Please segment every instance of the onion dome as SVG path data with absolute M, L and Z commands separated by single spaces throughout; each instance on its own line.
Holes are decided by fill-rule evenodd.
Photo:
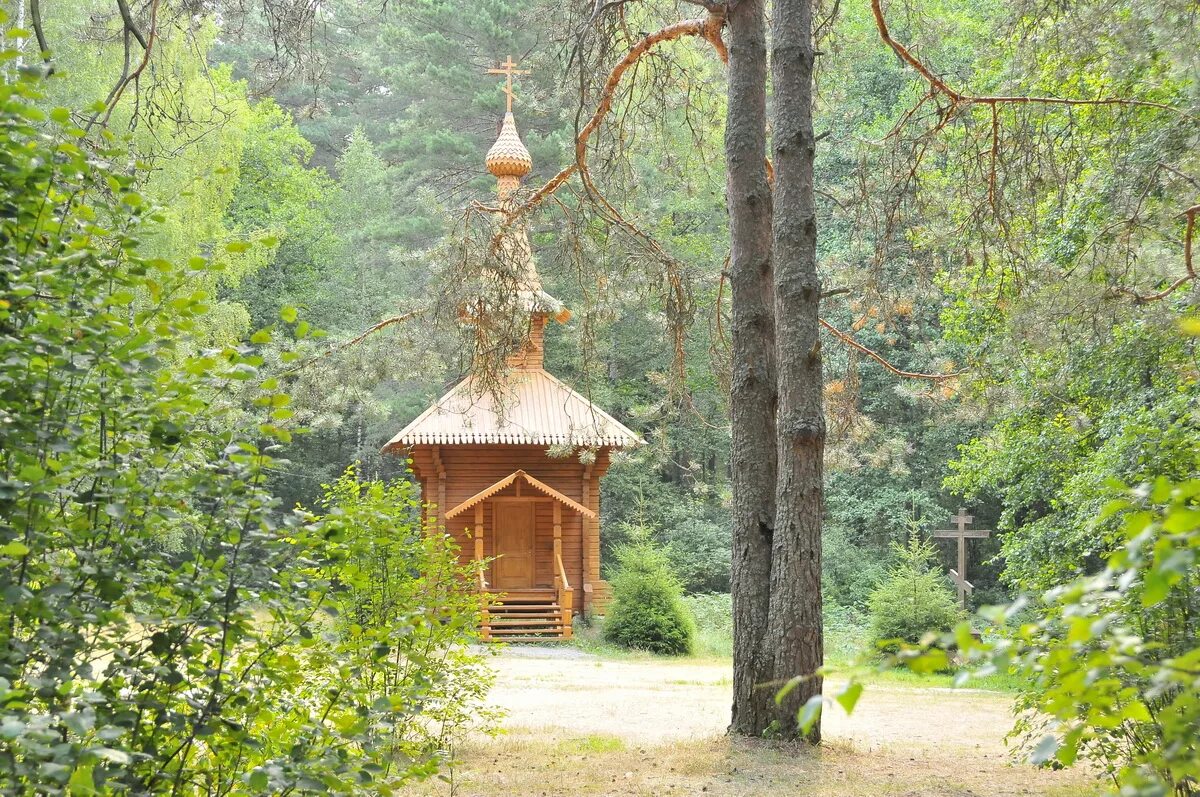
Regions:
M 498 138 L 486 155 L 485 162 L 489 171 L 498 178 L 500 195 L 505 197 L 519 186 L 521 178 L 532 170 L 532 160 L 517 131 L 514 117 L 511 111 L 505 114 L 501 130 Z

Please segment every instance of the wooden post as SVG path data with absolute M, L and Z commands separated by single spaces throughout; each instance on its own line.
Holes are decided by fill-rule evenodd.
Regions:
M 479 502 L 475 507 L 474 544 L 474 558 L 477 563 L 481 563 L 484 557 L 483 503 Z M 486 582 L 482 570 L 479 575 L 480 597 L 484 602 L 481 612 L 481 639 L 486 642 L 490 640 L 490 626 L 488 612 L 488 607 L 486 603 L 487 595 L 484 589 Z
M 475 508 L 474 537 L 474 558 L 477 562 L 481 562 L 484 557 L 483 505 L 481 501 Z
M 572 620 L 573 610 L 573 589 L 565 589 L 561 591 L 560 603 L 562 615 L 562 634 L 564 639 L 571 639 L 573 636 L 573 624 Z
M 591 528 L 588 518 L 581 518 L 581 576 L 582 582 L 581 611 L 585 612 L 589 609 L 588 602 L 592 595 L 592 585 L 590 581 L 590 575 L 592 568 L 590 556 L 590 538 Z M 592 465 L 589 463 L 584 466 L 581 489 L 581 502 L 583 506 L 591 508 L 591 487 Z
M 446 471 L 440 455 L 440 448 L 434 445 L 431 450 L 433 461 L 437 474 L 437 498 L 436 517 L 439 525 L 444 525 L 445 520 L 446 504 Z
M 560 589 L 565 586 L 562 582 L 557 566 L 557 562 L 561 561 L 562 551 L 561 504 L 554 500 L 553 507 L 553 550 L 555 558 L 555 581 L 556 589 Z

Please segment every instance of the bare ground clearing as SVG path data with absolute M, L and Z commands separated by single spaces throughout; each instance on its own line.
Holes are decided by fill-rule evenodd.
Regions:
M 837 707 L 826 711 L 826 743 L 818 750 L 776 743 L 733 740 L 723 736 L 729 713 L 730 669 L 726 664 L 655 660 L 610 660 L 563 651 L 563 655 L 509 649 L 493 661 L 499 676 L 491 700 L 508 712 L 501 736 L 471 740 L 459 752 L 464 763 L 453 773 L 454 784 L 424 784 L 418 793 L 469 795 L 696 795 L 720 797 L 800 793 L 817 797 L 855 797 L 873 795 L 980 797 L 995 795 L 1083 795 L 1097 793 L 1096 783 L 1084 771 L 1052 772 L 1011 763 L 1003 739 L 1011 724 L 1010 697 L 1000 692 L 869 685 L 852 717 Z

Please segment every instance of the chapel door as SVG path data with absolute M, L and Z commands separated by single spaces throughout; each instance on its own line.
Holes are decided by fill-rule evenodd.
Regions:
M 495 548 L 495 559 L 492 565 L 494 587 L 498 589 L 520 589 L 533 587 L 535 580 L 534 532 L 535 528 L 534 502 L 530 501 L 497 501 L 493 505 Z

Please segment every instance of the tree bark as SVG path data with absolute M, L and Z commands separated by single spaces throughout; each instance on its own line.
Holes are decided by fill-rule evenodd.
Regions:
M 771 559 L 775 520 L 776 448 L 776 387 L 774 297 L 772 266 L 772 197 L 766 171 L 766 81 L 767 73 L 764 0 L 741 0 L 729 3 L 727 17 L 729 60 L 725 148 L 727 164 L 727 202 L 730 219 L 732 307 L 731 452 L 731 479 L 733 495 L 733 546 L 731 580 L 734 641 L 734 691 L 730 732 L 760 737 L 777 716 L 773 688 L 766 684 L 773 662 L 770 650 L 763 645 L 770 603 Z
M 791 691 L 778 708 L 776 731 L 786 739 L 802 736 L 796 714 L 809 698 L 821 693 L 821 681 L 815 674 L 824 661 L 821 604 L 821 537 L 823 506 L 823 454 L 826 430 L 822 403 L 822 363 L 818 316 L 821 287 L 816 267 L 816 226 L 813 179 L 815 148 L 812 119 L 812 82 L 814 62 L 811 0 L 773 0 L 771 65 L 774 96 L 772 115 L 775 209 L 773 220 L 773 252 L 779 407 L 775 530 L 771 558 L 770 603 L 764 647 L 772 655 L 772 679 L 780 683 L 796 676 L 814 676 Z M 805 736 L 812 743 L 820 742 L 819 721 Z

